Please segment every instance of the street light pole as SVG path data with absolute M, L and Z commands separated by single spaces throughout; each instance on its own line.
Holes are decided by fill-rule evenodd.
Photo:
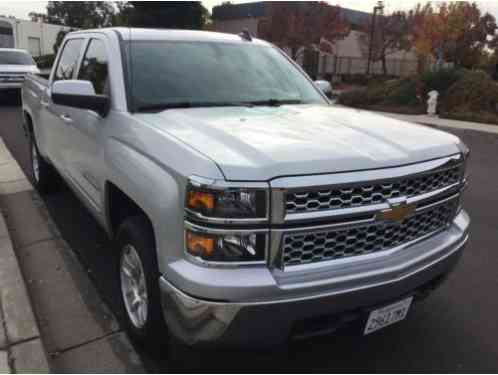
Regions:
M 382 16 L 382 14 L 384 7 L 383 1 L 378 1 L 378 4 L 374 8 L 371 26 L 370 34 L 369 53 L 367 67 L 367 75 L 370 75 L 371 66 L 373 50 L 373 46 L 375 34 L 375 30 L 376 24 L 377 13 L 380 12 Z

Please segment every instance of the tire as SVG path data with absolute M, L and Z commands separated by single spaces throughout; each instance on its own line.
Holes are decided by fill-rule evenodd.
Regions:
M 159 274 L 156 255 L 156 249 L 153 231 L 150 222 L 144 216 L 137 216 L 126 219 L 119 228 L 116 239 L 116 245 L 119 252 L 118 273 L 122 306 L 127 330 L 132 339 L 142 346 L 155 352 L 162 349 L 158 343 L 168 343 L 168 336 L 166 326 L 162 313 L 159 283 Z M 129 267 L 132 258 L 136 265 L 139 261 L 139 266 Z M 127 273 L 136 275 L 133 277 Z M 143 277 L 137 276 L 141 273 Z M 133 306 L 136 301 L 137 306 Z M 146 297 L 144 302 L 144 293 Z
M 41 156 L 33 133 L 31 133 L 29 137 L 29 144 L 31 167 L 31 178 L 36 189 L 43 194 L 49 193 L 57 191 L 60 186 L 60 178 L 55 169 Z

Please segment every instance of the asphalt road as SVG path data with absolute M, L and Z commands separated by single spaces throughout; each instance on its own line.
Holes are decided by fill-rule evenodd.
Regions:
M 470 131 L 453 131 L 469 145 L 472 151 L 470 166 L 471 183 L 465 197 L 465 205 L 473 220 L 471 239 L 459 266 L 446 283 L 428 299 L 412 310 L 406 321 L 367 337 L 362 337 L 349 331 L 341 332 L 334 336 L 293 343 L 283 350 L 269 353 L 261 352 L 228 352 L 219 350 L 199 351 L 174 347 L 169 348 L 169 356 L 149 356 L 141 350 L 142 359 L 151 372 L 228 370 L 243 371 L 269 370 L 347 372 L 384 372 L 389 373 L 424 372 L 498 372 L 498 136 Z M 89 272 L 103 298 L 120 318 L 117 300 L 118 292 L 115 262 L 109 241 L 93 219 L 67 188 L 59 193 L 43 198 L 62 235 Z M 29 175 L 29 157 L 27 144 L 21 129 L 21 109 L 15 102 L 0 106 L 0 135 L 25 172 Z

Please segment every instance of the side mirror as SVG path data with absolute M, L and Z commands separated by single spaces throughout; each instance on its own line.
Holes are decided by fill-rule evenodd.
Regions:
M 102 95 L 96 95 L 93 85 L 90 81 L 76 80 L 61 80 L 54 83 L 51 89 L 51 96 L 54 104 L 84 109 L 92 110 L 104 117 L 108 114 L 110 105 L 109 97 Z
M 325 94 L 328 96 L 332 94 L 332 87 L 330 83 L 330 82 L 323 80 L 318 80 L 314 82 L 317 87 Z

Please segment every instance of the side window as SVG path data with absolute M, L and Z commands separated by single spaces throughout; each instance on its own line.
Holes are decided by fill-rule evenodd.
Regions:
M 63 80 L 68 80 L 73 78 L 73 75 L 77 67 L 83 41 L 82 39 L 72 39 L 67 41 L 63 48 L 64 48 L 57 67 L 54 78 L 54 81 Z
M 96 93 L 100 95 L 108 95 L 108 61 L 104 43 L 100 40 L 96 39 L 92 39 L 89 44 L 82 63 L 78 77 L 78 79 L 92 82 Z

